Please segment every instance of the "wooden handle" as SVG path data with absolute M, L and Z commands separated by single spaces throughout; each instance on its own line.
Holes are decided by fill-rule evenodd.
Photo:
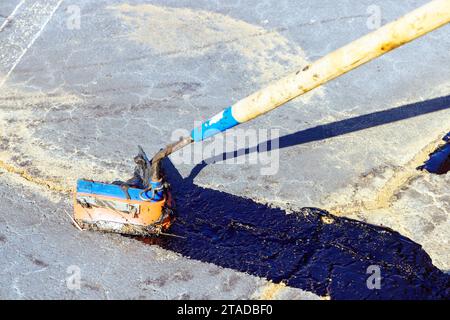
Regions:
M 194 141 L 199 141 L 239 124 L 248 121 L 276 108 L 293 99 L 345 73 L 427 33 L 432 31 L 450 22 L 450 0 L 434 0 L 398 19 L 374 31 L 327 55 L 313 63 L 254 93 L 221 112 L 192 131 L 191 136 Z

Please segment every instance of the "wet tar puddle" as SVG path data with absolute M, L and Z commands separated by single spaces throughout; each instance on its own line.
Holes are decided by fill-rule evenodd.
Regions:
M 425 170 L 431 173 L 440 174 L 446 174 L 450 169 L 450 131 L 443 139 L 446 143 L 438 148 L 432 153 L 430 155 L 429 159 L 421 166 L 417 168 L 420 170 Z
M 184 238 L 163 237 L 156 240 L 156 244 L 190 258 L 211 263 L 261 277 L 277 282 L 283 282 L 289 286 L 310 291 L 322 296 L 328 295 L 333 299 L 441 299 L 450 298 L 450 275 L 445 274 L 433 265 L 430 258 L 420 245 L 392 230 L 344 218 L 334 216 L 322 210 L 313 208 L 304 208 L 298 212 L 289 214 L 280 209 L 269 207 L 244 198 L 194 185 L 190 179 L 182 179 L 170 162 L 166 161 L 164 165 L 177 207 L 177 219 L 169 231 Z M 380 289 L 369 289 L 367 285 L 372 272 L 367 273 L 369 267 L 374 265 L 380 267 Z

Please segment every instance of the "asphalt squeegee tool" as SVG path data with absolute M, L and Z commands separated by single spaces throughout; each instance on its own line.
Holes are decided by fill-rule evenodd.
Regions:
M 82 228 L 136 235 L 162 235 L 169 228 L 174 218 L 174 206 L 170 192 L 170 187 L 165 179 L 161 164 L 161 160 L 178 150 L 193 142 L 199 142 L 225 130 L 255 118 L 272 110 L 301 95 L 366 63 L 398 47 L 445 25 L 450 22 L 450 0 L 434 0 L 396 20 L 332 52 L 327 55 L 239 101 L 203 123 L 200 127 L 193 129 L 189 137 L 185 137 L 161 150 L 149 161 L 141 147 L 135 161 L 137 165 L 133 178 L 125 182 L 102 183 L 89 180 L 78 180 L 75 198 L 74 219 Z
M 163 171 L 159 169 L 159 178 L 155 180 L 150 179 L 151 163 L 148 159 L 143 149 L 139 145 L 139 154 L 133 159 L 136 165 L 133 177 L 126 181 L 115 181 L 111 183 L 105 183 L 82 179 L 78 180 L 74 202 L 74 220 L 82 229 L 88 229 L 134 235 L 157 235 L 164 234 L 171 224 L 174 218 L 173 211 L 174 204 L 170 192 L 170 186 L 165 181 Z

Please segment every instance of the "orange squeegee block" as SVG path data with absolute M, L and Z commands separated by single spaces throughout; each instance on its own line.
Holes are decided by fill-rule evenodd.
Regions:
M 129 188 L 126 192 L 118 185 L 104 183 L 84 180 L 79 180 L 77 184 L 77 190 L 75 194 L 74 205 L 74 219 L 83 227 L 91 227 L 102 230 L 123 233 L 141 234 L 146 230 L 150 233 L 157 233 L 165 230 L 170 227 L 172 220 L 172 200 L 169 192 L 164 192 L 163 196 L 158 198 L 158 200 L 152 200 L 151 195 L 147 194 L 146 190 L 135 188 Z

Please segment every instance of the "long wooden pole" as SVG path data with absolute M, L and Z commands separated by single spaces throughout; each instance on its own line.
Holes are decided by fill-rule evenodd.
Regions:
M 293 73 L 254 93 L 243 99 L 206 121 L 199 127 L 192 130 L 191 137 L 187 137 L 163 150 L 155 156 L 153 160 L 162 158 L 194 141 L 201 141 L 215 134 L 228 129 L 238 124 L 248 121 L 268 112 L 305 93 L 398 47 L 440 27 L 450 22 L 450 0 L 434 0 L 396 20 L 354 41 L 343 47 L 332 52 L 300 70 Z

